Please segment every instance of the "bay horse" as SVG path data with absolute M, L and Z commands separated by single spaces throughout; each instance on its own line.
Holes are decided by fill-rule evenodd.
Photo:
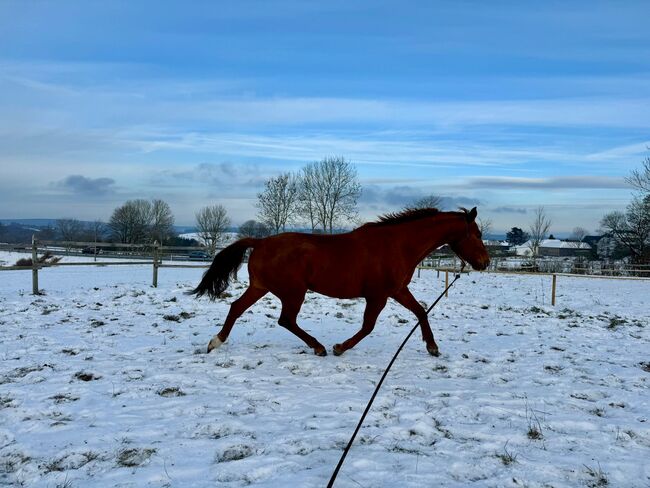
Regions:
M 270 292 L 281 300 L 282 308 L 278 323 L 304 341 L 319 356 L 326 356 L 326 349 L 319 341 L 298 326 L 296 319 L 308 290 L 336 298 L 365 298 L 366 306 L 361 329 L 349 339 L 333 346 L 333 353 L 338 356 L 353 347 L 373 330 L 376 320 L 391 297 L 414 314 L 419 321 L 423 340 L 429 353 L 438 357 L 439 351 L 430 328 L 426 312 L 408 289 L 408 285 L 418 264 L 435 249 L 446 244 L 462 259 L 478 270 L 484 270 L 489 264 L 489 256 L 483 244 L 476 220 L 477 212 L 475 206 L 471 211 L 443 212 L 433 208 L 408 210 L 383 216 L 376 222 L 367 223 L 348 233 L 332 235 L 319 235 L 299 233 L 283 233 L 265 238 L 243 238 L 230 245 L 217 254 L 197 287 L 188 293 L 200 296 L 206 294 L 213 300 L 225 291 L 243 260 L 247 249 L 252 248 L 248 264 L 250 283 L 245 292 L 233 302 L 222 328 L 208 343 L 208 352 L 221 346 L 227 339 L 236 320 L 254 303 Z

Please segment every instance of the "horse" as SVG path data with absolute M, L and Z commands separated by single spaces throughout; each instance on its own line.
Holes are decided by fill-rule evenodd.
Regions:
M 278 323 L 303 341 L 319 356 L 327 356 L 326 348 L 297 324 L 297 317 L 308 290 L 331 297 L 345 299 L 363 297 L 366 303 L 361 329 L 346 341 L 333 345 L 333 353 L 338 356 L 354 346 L 371 332 L 388 299 L 392 298 L 414 314 L 418 320 L 427 351 L 437 357 L 439 352 L 424 309 L 408 289 L 408 285 L 418 264 L 435 249 L 447 244 L 463 262 L 468 262 L 474 269 L 483 270 L 489 265 L 489 256 L 481 239 L 481 233 L 476 223 L 477 211 L 475 207 L 469 211 L 442 212 L 434 208 L 411 209 L 382 216 L 376 221 L 367 223 L 347 233 L 324 235 L 289 232 L 262 238 L 243 238 L 228 246 L 218 253 L 196 288 L 188 293 L 199 297 L 206 294 L 213 300 L 224 292 L 240 266 L 248 249 L 252 248 L 248 262 L 249 286 L 241 296 L 232 303 L 222 328 L 209 342 L 207 352 L 217 349 L 226 341 L 237 319 L 257 301 L 270 292 L 281 301 L 282 307 Z

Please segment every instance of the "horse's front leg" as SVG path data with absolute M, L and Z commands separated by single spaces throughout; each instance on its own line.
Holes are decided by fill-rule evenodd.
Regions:
M 358 332 L 341 344 L 335 344 L 333 348 L 333 353 L 338 356 L 342 354 L 347 350 L 353 347 L 373 330 L 377 319 L 379 315 L 385 306 L 387 301 L 387 297 L 383 297 L 379 298 L 367 298 L 367 303 L 364 315 L 362 327 Z
M 422 334 L 422 338 L 426 345 L 427 351 L 434 356 L 439 356 L 439 350 L 430 327 L 427 314 L 425 310 L 419 302 L 415 298 L 407 287 L 405 287 L 397 293 L 393 295 L 393 298 L 400 304 L 412 312 L 418 319 Z

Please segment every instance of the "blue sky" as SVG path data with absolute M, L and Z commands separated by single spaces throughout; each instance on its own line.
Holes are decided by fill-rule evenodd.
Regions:
M 356 165 L 364 191 L 360 204 L 362 220 L 403 207 L 414 199 L 431 193 L 443 196 L 448 207 L 478 205 L 480 216 L 491 219 L 496 232 L 529 225 L 534 207 L 544 205 L 553 222 L 551 230 L 560 235 L 579 225 L 594 232 L 603 213 L 624 208 L 632 195 L 623 178 L 650 153 L 650 2 L 379 2 L 171 2 L 46 2 L 1 0 L 0 11 L 0 218 L 53 218 L 108 219 L 113 208 L 131 198 L 162 198 L 171 204 L 178 224 L 192 224 L 194 212 L 203 205 L 222 203 L 236 225 L 255 216 L 255 197 L 265 179 L 330 155 L 342 155 Z

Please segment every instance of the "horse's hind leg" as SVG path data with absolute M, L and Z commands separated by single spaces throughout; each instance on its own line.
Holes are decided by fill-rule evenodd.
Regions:
M 221 346 L 227 339 L 236 320 L 251 306 L 268 292 L 266 289 L 249 286 L 249 288 L 236 300 L 232 303 L 228 314 L 224 324 L 220 332 L 212 338 L 208 345 L 207 352 L 208 352 Z
M 434 356 L 439 356 L 439 350 L 430 327 L 427 314 L 425 310 L 412 294 L 409 289 L 405 287 L 393 296 L 396 301 L 409 310 L 418 318 L 423 340 L 426 344 L 427 351 Z
M 327 356 L 326 348 L 316 339 L 297 325 L 297 316 L 304 300 L 304 292 L 301 296 L 287 297 L 280 297 L 282 304 L 282 309 L 278 324 L 294 334 L 302 340 L 313 349 L 315 354 L 319 356 Z
M 347 350 L 353 347 L 373 330 L 377 319 L 379 315 L 385 306 L 387 301 L 387 297 L 380 298 L 367 298 L 367 302 L 363 320 L 362 328 L 355 334 L 341 344 L 335 344 L 333 347 L 333 351 L 336 356 L 341 355 Z

